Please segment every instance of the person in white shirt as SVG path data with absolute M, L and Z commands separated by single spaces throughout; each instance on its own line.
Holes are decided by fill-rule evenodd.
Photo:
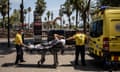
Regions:
M 56 66 L 58 64 L 58 56 L 57 56 L 57 53 L 59 50 L 61 50 L 61 54 L 63 54 L 64 51 L 64 49 L 63 49 L 65 45 L 65 43 L 66 42 L 64 36 L 58 34 L 54 34 L 54 40 L 51 41 L 49 45 L 51 48 L 50 51 L 53 55 L 54 56 L 54 64 L 52 64 Z M 45 52 L 41 55 L 41 60 L 39 62 L 41 62 L 42 65 L 45 62 L 45 55 L 46 55 L 46 52 Z M 60 47 L 61 49 L 57 49 L 58 47 Z M 62 44 L 62 45 L 61 44 Z M 59 45 L 59 46 L 58 45 Z M 57 50 L 58 50 L 58 51 Z
M 54 34 L 55 41 L 56 40 L 57 40 L 56 44 L 58 42 L 62 43 L 62 48 L 61 46 L 62 50 L 61 48 L 61 54 L 65 53 L 64 52 L 64 47 L 66 43 L 65 37 L 61 35 L 57 34 Z

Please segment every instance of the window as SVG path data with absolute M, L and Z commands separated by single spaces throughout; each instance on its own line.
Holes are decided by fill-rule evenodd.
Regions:
M 119 32 L 120 32 L 120 23 L 118 24 L 116 24 L 116 31 Z
M 103 31 L 103 20 L 99 20 L 94 22 L 93 22 L 91 26 L 90 27 L 90 36 L 95 37 L 100 37 L 98 36 L 102 35 Z

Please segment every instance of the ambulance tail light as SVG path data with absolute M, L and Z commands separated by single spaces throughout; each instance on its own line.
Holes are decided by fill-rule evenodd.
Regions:
M 114 61 L 118 61 L 118 56 L 114 56 Z
M 105 51 L 109 51 L 109 38 L 105 37 L 104 39 L 103 37 L 103 47 Z

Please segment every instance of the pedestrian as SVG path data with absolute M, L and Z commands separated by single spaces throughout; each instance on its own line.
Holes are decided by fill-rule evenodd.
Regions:
M 15 64 L 18 64 L 20 62 L 25 62 L 25 60 L 23 58 L 23 49 L 22 48 L 24 45 L 22 38 L 22 33 L 21 35 L 22 30 L 21 29 L 17 30 L 17 31 L 15 39 L 16 52 L 16 59 Z
M 59 50 L 61 50 L 61 54 L 65 53 L 64 52 L 64 47 L 66 42 L 64 36 L 58 34 L 54 34 L 54 38 L 56 41 L 56 47 L 53 47 L 56 48 L 53 50 L 57 49 L 57 46 L 58 47 L 62 48 Z M 58 56 L 57 51 L 58 50 L 54 51 L 54 66 L 57 66 L 59 64 L 58 60 Z M 59 45 L 60 46 L 58 46 L 58 45 Z
M 66 39 L 66 40 L 70 40 L 74 39 L 75 41 L 75 48 L 76 46 L 75 53 L 75 65 L 79 65 L 78 61 L 79 57 L 79 54 L 81 54 L 81 62 L 84 67 L 86 65 L 85 60 L 85 45 L 86 35 L 82 33 L 83 32 L 78 29 L 76 29 L 76 33 L 72 36 Z
M 63 54 L 64 50 L 63 50 L 65 43 L 65 41 L 64 36 L 58 34 L 54 34 L 54 40 L 51 41 L 49 45 L 50 48 L 49 49 L 52 54 L 53 54 L 54 58 L 54 64 L 52 65 L 57 66 L 58 64 L 58 57 L 57 53 L 60 49 L 62 54 Z M 46 51 L 44 51 L 41 56 L 41 60 L 40 61 L 42 65 L 45 61 L 45 59 Z M 57 48 L 59 47 L 63 49 L 61 49 Z
M 64 47 L 66 43 L 65 37 L 61 35 L 57 34 L 54 34 L 55 41 L 56 40 L 59 42 L 61 42 L 63 47 L 61 47 L 62 49 L 61 50 L 61 54 L 64 54 Z

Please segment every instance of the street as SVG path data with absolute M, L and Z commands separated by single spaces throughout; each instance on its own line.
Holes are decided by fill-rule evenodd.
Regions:
M 80 65 L 76 67 L 73 62 L 74 60 L 74 49 L 65 49 L 65 52 L 62 56 L 59 52 L 58 55 L 59 65 L 55 68 L 56 67 L 52 66 L 53 62 L 53 56 L 48 52 L 47 54 L 45 63 L 43 65 L 39 65 L 36 63 L 40 60 L 40 56 L 41 57 L 39 52 L 34 51 L 31 53 L 28 51 L 24 51 L 24 59 L 27 61 L 23 63 L 21 63 L 18 65 L 14 65 L 14 63 L 16 55 L 15 51 L 15 47 L 13 46 L 9 49 L 4 47 L 4 44 L 0 43 L 0 72 L 108 72 L 108 70 L 103 68 L 102 64 L 98 61 L 96 61 L 90 56 L 89 55 L 87 51 L 86 52 L 86 61 L 87 65 L 85 66 L 81 66 L 81 61 L 80 63 L 79 61 Z M 115 72 L 120 72 L 118 70 L 114 70 L 116 71 L 112 71 Z
M 0 72 L 120 72 L 120 0 L 0 0 Z M 78 54 L 80 53 L 81 55 Z

